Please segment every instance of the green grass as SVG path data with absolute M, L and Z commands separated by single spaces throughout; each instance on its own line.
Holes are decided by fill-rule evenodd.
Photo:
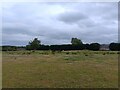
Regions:
M 2 82 L 3 88 L 21 88 L 19 87 L 26 88 L 117 88 L 118 86 L 118 56 L 117 52 L 109 51 L 68 51 L 56 52 L 53 55 L 51 51 L 19 51 L 11 52 L 13 51 L 9 52 L 3 52 L 3 77 Z

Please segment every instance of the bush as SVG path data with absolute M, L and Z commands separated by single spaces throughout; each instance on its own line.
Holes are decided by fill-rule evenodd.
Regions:
M 92 43 L 89 45 L 89 49 L 94 51 L 98 51 L 100 48 L 100 44 L 98 43 Z
M 66 54 L 69 54 L 69 52 L 66 52 Z
M 17 49 L 17 47 L 15 46 L 2 46 L 2 51 L 16 51 Z
M 109 49 L 112 51 L 119 51 L 120 49 L 120 43 L 112 43 L 109 45 Z
M 102 54 L 105 55 L 105 53 Z

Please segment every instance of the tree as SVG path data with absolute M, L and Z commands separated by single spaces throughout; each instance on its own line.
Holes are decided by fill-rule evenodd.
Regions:
M 81 40 L 76 38 L 72 38 L 71 41 L 72 45 L 79 45 L 83 44 Z
M 100 48 L 100 44 L 98 43 L 92 43 L 89 45 L 89 49 L 95 51 L 99 50 Z
M 26 50 L 32 50 L 31 45 L 26 45 Z
M 40 45 L 39 50 L 49 50 L 50 48 L 50 46 L 48 45 Z
M 89 50 L 89 46 L 91 45 L 88 44 L 84 44 L 85 49 Z
M 120 49 L 120 43 L 110 43 L 109 48 L 110 50 L 115 51 L 119 51 Z
M 17 47 L 15 46 L 2 46 L 2 51 L 16 51 L 17 49 Z
M 38 40 L 38 38 L 34 38 L 34 40 L 29 42 L 29 43 L 30 44 L 25 47 L 29 50 L 35 50 L 39 49 L 40 44 L 41 46 L 41 42 L 42 41 Z

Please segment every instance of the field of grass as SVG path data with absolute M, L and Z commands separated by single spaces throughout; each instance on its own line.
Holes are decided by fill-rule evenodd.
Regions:
M 7 52 L 3 52 L 2 58 L 2 62 L 3 68 L 2 66 L 3 71 L 2 76 L 3 74 L 2 84 L 3 88 L 52 88 L 117 88 L 118 86 L 118 54 L 117 52 L 109 51 L 64 51 L 60 52 L 42 51 L 11 51 Z

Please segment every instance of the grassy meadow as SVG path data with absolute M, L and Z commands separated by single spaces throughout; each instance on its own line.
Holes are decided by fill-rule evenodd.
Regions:
M 56 51 L 57 52 L 45 51 L 11 51 L 3 52 L 2 55 L 2 71 L 3 69 L 2 78 L 2 84 L 3 88 L 52 88 L 117 88 L 118 86 L 118 52 L 110 51 L 88 51 L 82 50 L 84 51 L 64 51 L 60 52 Z

